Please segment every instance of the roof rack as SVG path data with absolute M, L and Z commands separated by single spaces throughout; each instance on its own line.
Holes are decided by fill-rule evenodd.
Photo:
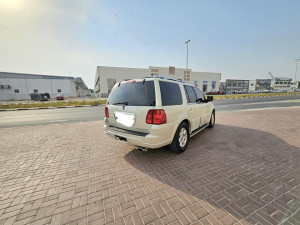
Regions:
M 175 81 L 183 83 L 188 83 L 186 82 L 185 82 L 180 79 L 175 79 L 170 77 L 164 76 L 155 75 L 154 77 L 153 75 L 153 78 L 157 78 L 169 80 Z

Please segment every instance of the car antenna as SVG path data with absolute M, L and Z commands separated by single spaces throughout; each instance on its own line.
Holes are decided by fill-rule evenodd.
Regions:
M 143 83 L 142 84 L 146 83 L 145 82 L 145 79 L 143 79 Z
M 120 86 L 121 82 L 118 84 L 118 88 Z

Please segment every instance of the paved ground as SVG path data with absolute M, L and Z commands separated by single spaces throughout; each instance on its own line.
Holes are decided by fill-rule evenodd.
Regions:
M 268 110 L 226 113 L 217 115 L 217 125 L 212 129 L 207 129 L 192 138 L 188 150 L 182 154 L 175 154 L 163 148 L 146 152 L 140 152 L 124 142 L 117 141 L 106 136 L 103 132 L 103 122 L 90 122 L 29 127 L 8 128 L 0 130 L 0 224 L 136 224 L 249 224 L 300 224 L 300 133 L 299 129 L 300 117 L 300 107 Z
M 77 108 L 55 109 L 32 110 L 22 111 L 18 111 L 0 112 L 0 128 L 10 127 L 33 126 L 39 125 L 58 124 L 71 123 L 104 120 L 104 109 L 103 105 L 98 107 Z M 228 112 L 246 110 L 259 110 L 267 108 L 287 107 L 296 106 L 300 106 L 300 96 L 283 96 L 279 97 L 260 98 L 238 99 L 218 100 L 214 101 L 217 113 L 222 112 Z

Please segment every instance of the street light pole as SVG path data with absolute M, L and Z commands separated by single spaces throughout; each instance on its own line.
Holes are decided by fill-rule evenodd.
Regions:
M 187 70 L 186 75 L 188 72 L 188 43 L 191 41 L 189 40 L 185 42 L 187 45 L 187 55 L 186 68 Z
M 296 88 L 296 79 L 298 64 L 298 62 L 300 59 L 296 59 L 295 62 L 296 60 L 296 68 L 294 82 L 294 92 Z

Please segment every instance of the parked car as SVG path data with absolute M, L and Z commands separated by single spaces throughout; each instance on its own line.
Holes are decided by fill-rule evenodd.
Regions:
M 207 92 L 206 95 L 218 95 L 220 93 L 216 91 L 214 92 Z
M 109 95 L 105 109 L 105 130 L 106 134 L 119 140 L 126 141 L 136 146 L 141 150 L 145 150 L 148 148 L 158 148 L 168 145 L 170 149 L 178 153 L 185 151 L 188 145 L 190 138 L 202 130 L 207 127 L 213 127 L 215 123 L 215 110 L 212 96 L 205 97 L 201 91 L 196 87 L 180 81 L 159 76 L 148 78 L 124 81 L 116 84 Z
M 31 93 L 30 96 L 31 100 L 38 101 L 47 101 L 51 98 L 50 97 L 49 93 Z
M 226 93 L 223 91 L 215 91 L 211 92 L 207 92 L 206 95 L 223 95 Z
M 243 94 L 247 92 L 245 91 L 239 90 L 235 90 L 234 89 L 233 94 Z
M 206 95 L 223 95 L 226 93 L 223 91 L 215 91 L 211 92 L 207 92 Z
M 64 100 L 64 96 L 62 95 L 57 95 L 56 100 Z
M 274 93 L 281 93 L 282 91 L 275 89 L 270 92 Z

